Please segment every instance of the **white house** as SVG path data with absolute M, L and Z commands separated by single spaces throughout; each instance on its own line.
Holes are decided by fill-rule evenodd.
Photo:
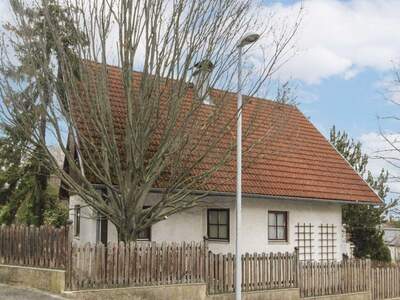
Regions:
M 293 252 L 296 246 L 299 250 L 301 259 L 326 260 L 339 260 L 346 251 L 342 229 L 342 205 L 350 203 L 359 204 L 380 204 L 381 200 L 366 183 L 296 107 L 257 98 L 248 98 L 248 104 L 243 113 L 246 121 L 246 115 L 257 109 L 260 122 L 272 123 L 280 121 L 279 134 L 273 135 L 256 146 L 262 155 L 244 157 L 243 184 L 243 224 L 242 228 L 243 252 Z M 161 242 L 200 241 L 207 239 L 210 251 L 223 253 L 234 252 L 235 232 L 235 168 L 233 163 L 214 174 L 209 194 L 198 207 L 171 216 L 167 219 L 152 226 L 141 234 L 141 240 Z M 109 221 L 102 219 L 76 195 L 70 195 L 70 217 L 73 221 L 74 239 L 82 243 L 99 241 L 106 242 L 118 240 L 115 228 Z M 117 106 L 125 101 L 118 92 L 122 87 L 120 69 L 113 67 L 108 68 L 109 79 L 113 86 L 109 95 L 111 104 Z M 249 139 L 264 135 L 269 128 L 264 126 L 254 126 L 254 135 L 250 135 Z M 229 98 L 227 111 L 235 110 L 236 96 L 232 93 L 227 93 Z M 150 205 L 159 198 L 160 189 L 155 188 L 145 205 Z M 217 97 L 221 91 L 211 90 L 210 97 Z M 274 111 L 278 111 L 284 117 L 274 118 Z M 192 93 L 188 93 L 188 101 L 195 101 Z
M 396 262 L 400 261 L 400 228 L 394 226 L 389 223 L 388 224 L 384 224 L 382 229 L 384 233 L 383 238 L 391 253 L 391 255 L 392 261 L 396 261 Z

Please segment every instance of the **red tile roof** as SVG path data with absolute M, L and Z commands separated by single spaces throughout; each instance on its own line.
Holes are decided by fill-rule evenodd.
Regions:
M 257 195 L 286 197 L 301 199 L 336 200 L 352 202 L 382 203 L 380 199 L 367 184 L 340 155 L 304 115 L 295 106 L 283 105 L 266 99 L 244 97 L 248 102 L 243 113 L 243 124 L 244 131 L 248 126 L 251 119 L 254 125 L 250 135 L 243 141 L 244 147 L 254 145 L 253 150 L 243 156 L 243 193 Z M 120 68 L 108 67 L 108 74 L 109 94 L 112 107 L 115 126 L 123 131 L 124 125 L 124 112 L 126 116 L 126 100 L 123 95 L 123 91 Z M 236 186 L 236 166 L 234 158 L 218 170 L 203 188 L 210 191 L 234 193 Z M 224 94 L 227 100 L 224 109 L 227 117 L 236 113 L 236 94 L 212 89 L 211 94 L 214 100 Z M 200 169 L 206 169 L 216 161 L 209 157 L 194 171 L 201 172 Z M 193 91 L 188 91 L 186 101 L 193 101 Z M 205 104 L 201 111 L 206 114 L 208 110 L 214 108 Z M 141 73 L 134 73 L 134 80 L 140 81 Z M 231 140 L 235 138 L 235 127 L 229 136 Z M 226 141 L 218 147 L 228 147 Z M 210 134 L 216 131 L 210 130 Z

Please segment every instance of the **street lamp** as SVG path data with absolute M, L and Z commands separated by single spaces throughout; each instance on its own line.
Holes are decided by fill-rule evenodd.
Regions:
M 236 271 L 235 284 L 235 300 L 241 300 L 241 292 L 242 270 L 241 262 L 240 241 L 241 216 L 242 200 L 242 138 L 242 81 L 241 77 L 242 65 L 242 48 L 247 45 L 251 44 L 255 42 L 260 38 L 259 34 L 253 33 L 248 33 L 241 39 L 237 45 L 238 51 L 238 81 L 237 104 L 238 115 L 237 122 L 237 178 L 236 187 L 236 234 L 235 255 L 236 253 L 235 262 Z

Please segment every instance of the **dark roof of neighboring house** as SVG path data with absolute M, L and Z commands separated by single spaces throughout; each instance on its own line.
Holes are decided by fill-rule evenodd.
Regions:
M 244 146 L 248 145 L 264 136 L 267 130 L 271 130 L 267 137 L 257 144 L 254 150 L 243 157 L 243 181 L 242 190 L 244 194 L 285 197 L 296 199 L 325 200 L 372 203 L 381 204 L 381 200 L 376 194 L 303 114 L 295 106 L 279 104 L 273 101 L 252 97 L 246 97 L 249 101 L 244 110 L 243 115 L 244 129 L 255 112 L 257 111 L 252 132 L 244 142 Z M 126 111 L 126 101 L 123 94 L 123 87 L 120 68 L 108 66 L 108 75 L 109 95 L 112 108 L 114 121 L 119 130 L 123 130 L 124 125 L 123 116 Z M 234 159 L 226 165 L 220 168 L 212 177 L 205 188 L 210 191 L 226 193 L 234 193 L 236 186 L 236 167 Z M 211 97 L 217 98 L 224 94 L 226 98 L 226 116 L 234 115 L 236 111 L 236 94 L 218 90 L 211 90 Z M 193 91 L 188 91 L 186 101 L 194 101 Z M 138 83 L 141 79 L 141 74 L 135 71 L 132 76 Z M 214 107 L 205 104 L 202 110 L 205 114 Z M 271 123 L 279 123 L 281 126 L 270 127 Z M 214 160 L 210 159 L 203 166 L 212 164 Z M 231 138 L 235 139 L 235 128 L 233 128 Z

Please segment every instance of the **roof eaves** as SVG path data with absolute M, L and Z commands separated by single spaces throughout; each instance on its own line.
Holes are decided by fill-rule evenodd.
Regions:
M 383 205 L 380 203 L 378 203 L 367 200 L 363 201 L 359 200 L 351 200 L 329 199 L 314 198 L 298 197 L 288 196 L 266 195 L 260 194 L 242 193 L 243 198 L 255 198 L 267 200 L 288 200 L 305 201 L 329 203 L 347 204 L 370 205 Z M 237 193 L 232 192 L 206 191 L 194 190 L 193 189 L 192 194 L 204 194 L 212 196 L 230 197 L 234 197 Z M 162 193 L 164 189 L 162 188 L 154 188 L 150 191 L 157 193 Z

